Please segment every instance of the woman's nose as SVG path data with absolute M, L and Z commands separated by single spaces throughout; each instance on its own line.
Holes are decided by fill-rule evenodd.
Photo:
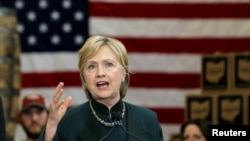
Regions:
M 101 66 L 98 66 L 97 71 L 97 75 L 98 77 L 102 77 L 105 76 L 105 68 Z

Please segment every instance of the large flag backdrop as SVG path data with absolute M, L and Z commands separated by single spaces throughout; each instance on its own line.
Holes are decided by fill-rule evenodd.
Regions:
M 22 83 L 21 97 L 29 93 L 37 92 L 45 95 L 48 105 L 55 88 L 59 81 L 65 82 L 64 97 L 69 95 L 73 96 L 72 106 L 86 101 L 85 95 L 82 89 L 77 66 L 77 52 L 88 35 L 106 35 L 120 39 L 126 45 L 129 55 L 130 69 L 134 74 L 131 75 L 131 81 L 126 100 L 132 103 L 148 107 L 157 112 L 163 131 L 165 140 L 167 140 L 170 133 L 178 132 L 180 124 L 184 121 L 185 105 L 185 95 L 189 93 L 200 93 L 201 53 L 228 52 L 234 52 L 249 51 L 250 37 L 250 0 L 91 0 L 87 1 L 81 0 L 36 0 L 5 0 L 1 4 L 11 6 L 17 10 L 18 18 L 18 31 L 20 32 L 22 47 L 21 61 Z

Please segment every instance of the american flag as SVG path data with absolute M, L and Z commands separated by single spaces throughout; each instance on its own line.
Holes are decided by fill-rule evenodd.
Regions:
M 129 90 L 125 100 L 132 103 L 148 107 L 157 112 L 160 122 L 162 126 L 165 140 L 168 140 L 170 134 L 178 132 L 180 125 L 184 120 L 185 110 L 185 95 L 192 93 L 200 94 L 201 90 L 200 80 L 201 68 L 201 54 L 204 53 L 225 52 L 223 53 L 249 51 L 250 37 L 250 0 L 88 0 L 16 0 L 4 0 L 1 5 L 7 5 L 13 7 L 17 10 L 18 18 L 18 31 L 20 32 L 22 52 L 21 56 L 22 88 L 20 97 L 32 92 L 38 92 L 44 94 L 49 101 L 54 91 L 55 86 L 61 81 L 65 82 L 64 98 L 69 95 L 73 96 L 72 106 L 86 101 L 85 95 L 82 89 L 77 66 L 77 51 L 81 46 L 89 35 L 105 35 L 117 38 L 123 42 L 127 48 L 129 54 L 130 70 L 136 74 L 131 74 L 131 81 Z

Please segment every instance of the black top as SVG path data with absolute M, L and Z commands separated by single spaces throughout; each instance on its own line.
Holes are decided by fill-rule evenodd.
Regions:
M 156 113 L 146 108 L 133 105 L 125 102 L 126 110 L 125 114 L 122 120 L 122 125 L 116 125 L 113 127 L 108 127 L 100 123 L 95 117 L 92 112 L 88 101 L 80 105 L 75 107 L 68 110 L 60 122 L 58 126 L 56 134 L 53 140 L 54 141 L 115 141 L 159 141 L 163 141 L 162 130 L 158 121 Z M 92 101 L 92 105 L 98 117 L 99 117 L 106 122 L 112 122 L 111 113 L 114 112 L 122 112 L 123 103 L 122 99 L 109 110 L 106 106 L 93 100 Z M 44 131 L 40 137 L 41 141 L 44 134 Z

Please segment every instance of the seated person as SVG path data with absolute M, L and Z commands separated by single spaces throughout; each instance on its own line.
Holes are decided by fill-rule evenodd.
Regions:
M 43 96 L 39 94 L 28 94 L 30 95 L 26 95 L 22 100 L 22 106 L 19 114 L 18 115 L 18 121 L 21 125 L 23 129 L 26 134 L 26 138 L 25 141 L 36 141 L 38 138 L 42 130 L 45 126 L 48 118 L 48 110 L 46 106 L 45 105 L 45 100 Z
M 199 141 L 207 141 L 208 135 L 208 126 L 209 122 L 207 120 L 203 119 L 192 119 L 187 121 L 182 124 L 180 129 L 180 133 L 182 140 L 183 141 L 190 141 L 194 140 Z

